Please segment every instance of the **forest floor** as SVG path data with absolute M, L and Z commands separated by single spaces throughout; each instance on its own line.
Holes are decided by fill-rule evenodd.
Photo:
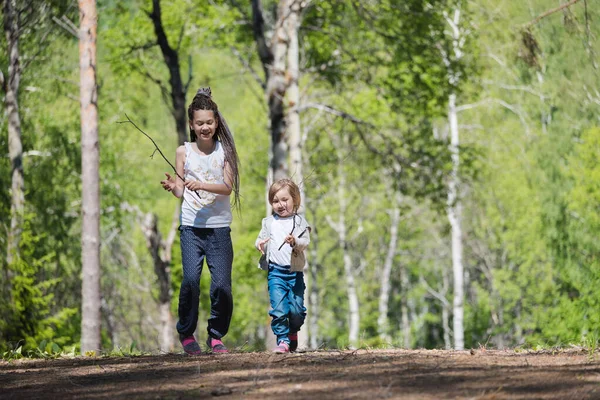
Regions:
M 202 399 L 206 398 L 245 399 L 486 399 L 600 399 L 600 353 L 584 349 L 545 351 L 480 350 L 462 351 L 434 350 L 393 350 L 324 351 L 292 353 L 283 355 L 266 352 L 234 352 L 219 355 L 207 354 L 193 357 L 182 354 L 153 355 L 130 357 L 83 357 L 50 359 L 23 359 L 9 362 L 0 360 L 0 398 L 5 399 L 157 399 Z

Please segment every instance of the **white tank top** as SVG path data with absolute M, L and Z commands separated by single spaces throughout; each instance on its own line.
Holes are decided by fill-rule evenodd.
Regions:
M 191 191 L 184 187 L 183 199 L 181 208 L 180 225 L 191 226 L 199 228 L 217 228 L 230 226 L 232 218 L 229 196 L 199 190 L 195 192 Z M 184 166 L 184 180 L 197 180 L 201 182 L 215 184 L 224 183 L 224 175 L 225 155 L 220 141 L 216 141 L 215 149 L 211 154 L 203 156 L 194 151 L 190 142 L 185 142 L 186 158 Z

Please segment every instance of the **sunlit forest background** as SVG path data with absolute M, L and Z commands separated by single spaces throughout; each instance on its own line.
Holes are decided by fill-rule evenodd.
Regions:
M 178 140 L 176 113 L 184 112 L 199 87 L 208 86 L 233 132 L 241 163 L 241 208 L 234 212 L 234 316 L 225 344 L 242 349 L 265 349 L 269 331 L 266 273 L 258 269 L 254 241 L 268 212 L 265 198 L 273 153 L 274 93 L 280 95 L 284 137 L 291 115 L 299 116 L 299 142 L 286 147 L 299 151 L 301 172 L 290 162 L 287 174 L 300 182 L 304 192 L 304 212 L 313 229 L 308 250 L 306 347 L 313 348 L 355 348 L 362 347 L 445 348 L 597 345 L 600 332 L 600 59 L 598 2 L 582 0 L 460 0 L 314 0 L 310 1 L 98 0 L 97 70 L 100 161 L 101 285 L 102 349 L 179 350 L 160 335 L 166 325 L 176 345 L 175 325 L 181 269 L 178 234 L 170 235 L 179 202 L 158 183 L 171 169 L 150 141 L 128 119 L 149 135 L 173 164 Z M 17 257 L 7 257 L 11 233 L 11 169 L 7 112 L 0 114 L 0 349 L 78 348 L 81 339 L 82 263 L 81 226 L 81 132 L 77 2 L 69 1 L 16 1 L 19 12 L 20 85 L 17 93 L 21 135 L 24 206 Z M 298 11 L 296 50 L 285 41 L 287 56 L 297 55 L 298 70 L 274 69 L 260 49 L 278 49 L 277 23 L 286 17 L 284 3 Z M 6 0 L 2 4 L 3 34 L 0 39 L 1 97 L 5 105 L 10 63 Z M 205 335 L 209 277 L 204 268 L 198 336 Z M 160 5 L 160 23 L 172 54 L 168 61 L 153 16 Z M 184 109 L 174 109 L 174 75 L 180 75 Z M 162 261 L 169 286 L 162 290 L 158 261 Z M 160 243 L 149 243 L 155 222 Z M 290 81 L 296 84 L 298 101 L 290 97 Z M 273 87 L 274 75 L 281 77 L 284 87 Z M 166 302 L 170 320 L 160 307 Z

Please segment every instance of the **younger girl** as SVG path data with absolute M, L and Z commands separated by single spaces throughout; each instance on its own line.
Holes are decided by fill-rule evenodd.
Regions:
M 202 88 L 197 93 L 188 109 L 188 113 L 191 141 L 179 147 L 176 152 L 176 177 L 166 173 L 167 179 L 160 181 L 164 189 L 171 192 L 178 198 L 182 198 L 180 218 L 180 240 L 182 256 L 183 274 L 179 298 L 177 331 L 184 351 L 195 356 L 201 353 L 201 349 L 194 336 L 198 318 L 200 287 L 200 278 L 205 257 L 211 276 L 210 296 L 211 310 L 207 329 L 208 333 L 207 344 L 214 353 L 228 352 L 221 340 L 228 332 L 233 309 L 231 282 L 233 251 L 230 234 L 232 217 L 229 197 L 232 191 L 235 195 L 234 204 L 238 204 L 239 177 L 238 172 L 238 159 L 232 135 L 211 96 L 210 88 Z
M 310 228 L 306 220 L 296 213 L 301 203 L 300 191 L 297 185 L 289 179 L 282 179 L 272 184 L 269 190 L 268 198 L 273 210 L 273 215 L 262 220 L 262 228 L 254 245 L 262 254 L 259 267 L 268 271 L 268 286 L 271 309 L 269 314 L 272 318 L 271 327 L 277 338 L 277 345 L 273 351 L 279 353 L 285 353 L 296 350 L 298 345 L 297 333 L 303 324 L 306 316 L 306 309 L 304 305 L 304 292 L 306 287 L 304 281 L 303 270 L 305 263 L 304 251 L 310 242 L 309 234 Z

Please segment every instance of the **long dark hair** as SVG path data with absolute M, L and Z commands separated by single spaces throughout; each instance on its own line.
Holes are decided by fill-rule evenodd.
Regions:
M 212 100 L 210 88 L 200 88 L 188 108 L 188 118 L 192 122 L 196 110 L 212 110 L 217 122 L 217 128 L 215 134 L 216 140 L 220 141 L 223 147 L 226 161 L 230 166 L 233 174 L 234 207 L 239 208 L 240 204 L 239 199 L 239 160 L 234 141 L 233 136 L 225 120 L 219 111 L 217 104 Z M 191 142 L 196 142 L 196 134 L 190 127 L 190 138 Z

